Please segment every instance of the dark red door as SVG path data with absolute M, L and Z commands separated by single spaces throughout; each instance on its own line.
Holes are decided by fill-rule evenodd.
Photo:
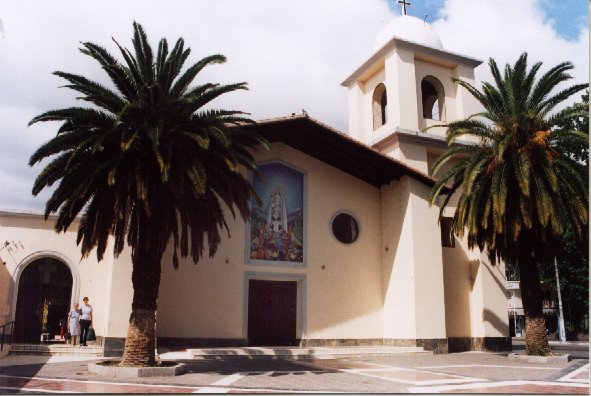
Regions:
M 249 280 L 248 318 L 248 338 L 250 346 L 292 346 L 296 344 L 296 316 L 297 282 L 293 281 L 275 281 Z

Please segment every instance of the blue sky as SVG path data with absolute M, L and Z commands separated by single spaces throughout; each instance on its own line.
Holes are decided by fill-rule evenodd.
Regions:
M 555 28 L 559 36 L 570 41 L 577 39 L 580 33 L 581 28 L 589 25 L 589 5 L 588 0 L 538 0 L 539 6 L 543 13 L 546 20 L 552 20 Z M 427 15 L 427 22 L 431 23 L 437 18 L 442 16 L 439 13 L 445 1 L 443 0 L 405 0 L 411 3 L 407 8 L 407 14 L 423 19 Z M 494 3 L 499 3 L 499 7 L 505 7 L 507 12 L 511 12 L 512 8 L 510 4 L 513 2 L 522 0 L 489 0 Z M 397 0 L 388 0 L 390 8 L 396 12 L 402 13 L 402 7 Z

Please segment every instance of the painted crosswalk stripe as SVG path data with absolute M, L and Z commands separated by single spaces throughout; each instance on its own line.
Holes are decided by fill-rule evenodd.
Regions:
M 208 394 L 221 393 L 229 393 L 227 392 L 231 389 L 226 388 L 204 387 L 192 392 L 195 393 L 204 393 Z
M 232 384 L 244 377 L 244 375 L 239 373 L 235 373 L 235 374 L 230 375 L 219 380 L 211 384 L 211 386 L 227 386 Z
M 557 381 L 562 382 L 573 382 L 587 384 L 589 383 L 589 377 L 587 376 L 586 378 L 580 379 L 575 378 L 577 375 L 583 372 L 589 372 L 589 367 L 590 367 L 589 363 L 588 363 L 583 366 L 571 372 L 557 380 Z

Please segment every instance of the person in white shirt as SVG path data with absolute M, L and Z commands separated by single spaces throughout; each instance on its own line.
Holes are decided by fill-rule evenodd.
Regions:
M 75 303 L 72 310 L 68 313 L 67 323 L 68 331 L 71 337 L 71 346 L 75 346 L 77 337 L 80 335 L 81 330 L 79 321 L 80 313 L 79 304 Z
M 86 341 L 86 337 L 89 329 L 92 323 L 92 305 L 88 304 L 89 298 L 84 296 L 83 300 L 83 304 L 80 309 L 81 313 L 80 322 L 81 333 L 80 344 L 82 346 L 87 346 Z

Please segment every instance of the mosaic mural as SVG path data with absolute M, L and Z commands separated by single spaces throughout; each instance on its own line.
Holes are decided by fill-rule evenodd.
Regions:
M 261 260 L 283 262 L 303 263 L 304 249 L 304 221 L 303 217 L 304 187 L 304 174 L 279 163 L 271 163 L 258 166 L 262 179 L 254 177 L 253 186 L 262 201 L 262 206 L 258 206 L 255 200 L 253 200 L 252 209 L 250 241 L 250 258 L 254 260 Z

